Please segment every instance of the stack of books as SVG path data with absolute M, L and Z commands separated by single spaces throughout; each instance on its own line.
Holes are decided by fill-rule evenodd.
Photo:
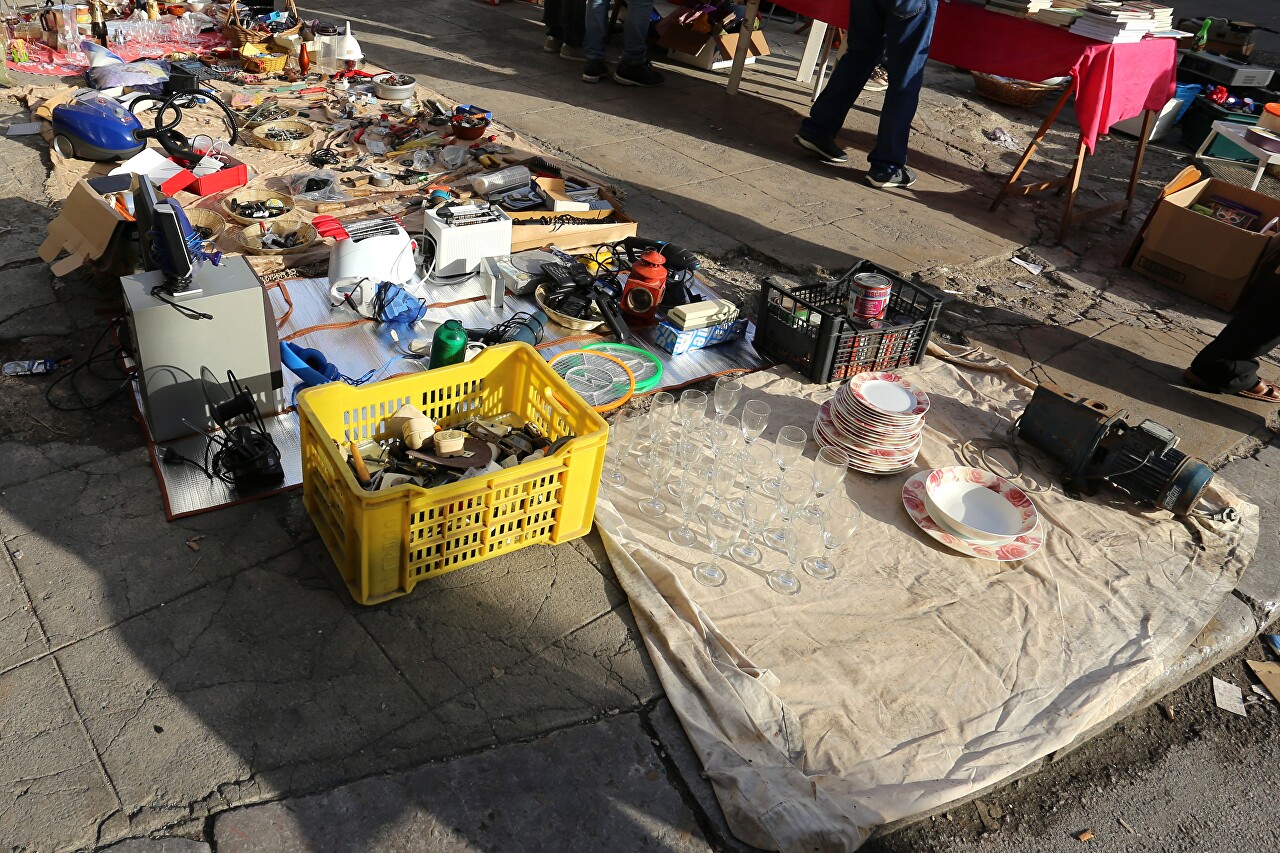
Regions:
M 1173 8 L 1150 2 L 1119 2 L 1115 0 L 1091 0 L 1086 3 L 1082 14 L 1070 27 L 1070 31 L 1099 41 L 1114 43 L 1130 43 L 1139 41 L 1154 31 L 1165 31 L 1172 28 Z
M 1088 0 L 1054 0 L 1051 8 L 1037 12 L 1031 16 L 1036 21 L 1056 27 L 1067 28 L 1074 24 L 1082 15 L 1085 6 Z
M 1048 9 L 1052 6 L 1054 0 L 987 0 L 986 8 L 991 11 L 1019 17 L 1027 17 Z

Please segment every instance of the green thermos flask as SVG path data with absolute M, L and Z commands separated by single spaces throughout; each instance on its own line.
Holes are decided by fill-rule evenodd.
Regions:
M 457 319 L 450 319 L 438 327 L 433 336 L 429 365 L 431 369 L 463 362 L 468 339 L 465 329 Z

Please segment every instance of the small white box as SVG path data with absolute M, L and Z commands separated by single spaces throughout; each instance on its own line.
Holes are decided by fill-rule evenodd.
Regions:
M 497 217 L 493 221 L 475 222 L 471 224 L 451 223 L 440 216 L 438 208 L 427 210 L 424 221 L 425 229 L 435 243 L 433 274 L 439 277 L 457 276 L 478 270 L 484 258 L 512 254 L 512 221 L 504 211 L 495 206 L 489 208 Z
M 1150 136 L 1148 141 L 1158 141 L 1168 135 L 1174 128 L 1178 113 L 1184 103 L 1182 99 L 1172 98 L 1162 109 L 1153 125 Z M 1138 115 L 1113 124 L 1111 130 L 1136 138 L 1140 136 L 1143 122 L 1144 113 Z

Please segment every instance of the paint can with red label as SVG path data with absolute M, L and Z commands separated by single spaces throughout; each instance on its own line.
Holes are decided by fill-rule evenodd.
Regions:
M 856 274 L 852 277 L 852 282 L 848 310 L 851 317 L 877 318 L 883 315 L 888 305 L 892 289 L 892 284 L 889 278 L 881 274 L 868 272 Z

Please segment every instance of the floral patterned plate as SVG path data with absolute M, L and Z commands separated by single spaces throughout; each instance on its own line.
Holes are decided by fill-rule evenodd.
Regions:
M 1001 562 L 1011 562 L 1025 559 L 1035 554 L 1043 546 L 1044 536 L 1042 530 L 1038 528 L 1009 542 L 998 545 L 985 545 L 965 540 L 946 531 L 929 516 L 924 502 L 925 488 L 930 471 L 922 471 L 909 478 L 903 487 L 902 502 L 909 516 L 926 534 L 947 547 L 964 555 Z
M 855 400 L 875 413 L 897 419 L 910 419 L 925 415 L 930 404 L 928 396 L 914 387 L 910 382 L 893 373 L 863 373 L 850 378 L 846 383 L 848 390 Z

